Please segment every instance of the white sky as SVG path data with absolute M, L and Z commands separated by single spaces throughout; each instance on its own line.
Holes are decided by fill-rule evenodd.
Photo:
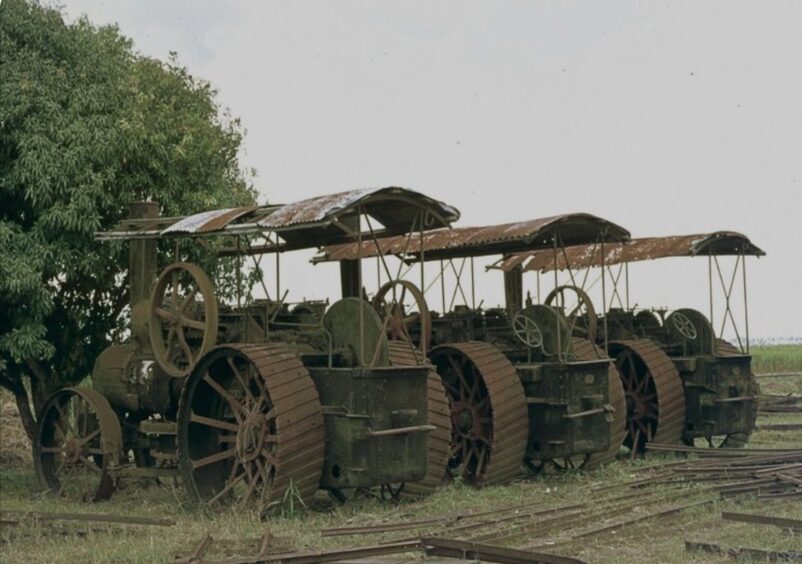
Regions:
M 142 53 L 161 58 L 176 50 L 180 61 L 220 90 L 219 99 L 248 129 L 242 162 L 257 169 L 256 185 L 266 200 L 283 203 L 314 195 L 369 186 L 398 185 L 420 190 L 459 207 L 463 225 L 491 224 L 584 210 L 620 223 L 636 236 L 680 234 L 726 229 L 743 231 L 768 252 L 768 257 L 749 263 L 749 311 L 752 337 L 802 337 L 802 242 L 799 229 L 802 207 L 802 5 L 799 1 L 543 2 L 247 2 L 136 0 L 118 1 L 62 0 L 70 17 L 86 13 L 95 24 L 116 22 Z M 674 259 L 634 265 L 630 271 L 632 301 L 642 306 L 695 307 L 708 312 L 706 260 Z M 292 288 L 291 298 L 338 296 L 339 282 L 336 265 L 310 266 L 297 254 L 282 261 L 283 286 Z M 501 275 L 477 272 L 477 292 L 487 305 L 502 301 Z M 432 307 L 441 309 L 438 291 Z M 535 287 L 531 274 L 524 284 Z

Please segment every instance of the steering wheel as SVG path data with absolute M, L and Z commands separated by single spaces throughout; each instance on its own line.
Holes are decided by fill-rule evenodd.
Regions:
M 538 348 L 542 346 L 543 342 L 543 335 L 539 327 L 536 322 L 521 310 L 514 315 L 512 323 L 513 329 L 516 337 L 529 347 Z
M 674 312 L 670 317 L 673 326 L 680 334 L 689 340 L 695 340 L 697 337 L 697 332 L 696 328 L 689 318 L 684 314 L 680 312 Z
M 428 350 L 432 335 L 431 316 L 424 296 L 420 289 L 412 283 L 406 280 L 393 280 L 384 284 L 373 299 L 372 304 L 384 323 L 388 339 L 405 341 L 409 343 L 424 355 Z M 413 337 L 410 330 L 418 324 L 420 331 L 419 336 Z
M 148 323 L 150 342 L 156 361 L 161 369 L 173 377 L 186 377 L 201 357 L 216 344 L 218 329 L 218 303 L 215 296 L 212 282 L 199 266 L 191 263 L 173 263 L 163 270 L 157 280 L 151 299 Z
M 591 299 L 585 291 L 578 287 L 571 285 L 563 285 L 556 288 L 547 295 L 544 304 L 559 307 L 565 312 L 568 294 L 574 294 L 576 303 L 571 311 L 565 313 L 565 317 L 571 329 L 572 334 L 595 342 L 598 331 L 598 318 Z

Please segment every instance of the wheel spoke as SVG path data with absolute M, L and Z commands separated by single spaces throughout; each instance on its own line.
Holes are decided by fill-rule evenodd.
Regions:
M 169 311 L 166 309 L 162 307 L 156 307 L 155 310 L 156 315 L 161 318 L 164 319 L 168 320 L 172 319 L 173 314 Z
M 240 371 L 236 366 L 236 364 L 232 356 L 228 356 L 227 361 L 235 377 L 243 389 L 247 397 L 253 402 L 255 402 L 255 399 L 250 389 L 242 375 Z
M 235 457 L 236 455 L 236 449 L 232 448 L 205 457 L 197 460 L 192 460 L 192 466 L 193 470 L 224 460 Z
M 190 303 L 194 298 L 198 291 L 198 289 L 193 287 L 187 296 L 184 300 L 180 305 L 178 312 L 183 313 Z
M 214 380 L 208 372 L 203 376 L 203 381 L 207 383 L 211 387 L 222 397 L 228 402 L 232 409 L 232 412 L 234 416 L 241 425 L 242 422 L 242 415 L 248 416 L 248 411 L 243 407 L 241 403 L 228 393 L 219 383 Z
M 86 467 L 95 472 L 99 474 L 103 474 L 103 470 L 99 467 L 92 461 L 88 458 L 84 456 L 81 456 L 80 459 Z
M 59 415 L 59 422 L 63 422 L 62 427 L 63 436 L 66 441 L 67 438 L 70 431 L 73 436 L 77 436 L 77 433 L 73 427 L 72 423 L 69 418 L 67 414 L 62 411 L 62 406 L 60 406 L 56 403 L 54 405 Z
M 224 495 L 228 492 L 237 484 L 245 478 L 245 473 L 243 472 L 231 478 L 222 490 L 213 496 L 206 504 L 211 505 L 216 502 Z M 235 465 L 234 470 L 240 467 Z
M 79 446 L 82 446 L 88 443 L 93 439 L 101 434 L 101 432 L 100 428 L 98 428 L 88 435 L 79 440 L 78 443 Z
M 234 432 L 236 434 L 239 430 L 239 425 L 237 424 L 202 416 L 192 412 L 190 416 L 190 422 L 201 424 L 206 426 Z
M 206 326 L 204 322 L 193 319 L 183 315 L 180 318 L 180 324 L 183 326 L 198 330 L 203 331 L 205 330 Z
M 189 367 L 190 366 L 194 365 L 194 358 L 190 347 L 187 342 L 184 334 L 183 329 L 179 328 L 176 331 L 180 345 L 187 359 Z

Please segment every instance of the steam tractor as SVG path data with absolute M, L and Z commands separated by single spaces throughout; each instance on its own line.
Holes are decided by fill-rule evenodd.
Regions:
M 705 234 L 635 239 L 627 243 L 607 246 L 604 257 L 593 254 L 588 246 L 577 246 L 566 249 L 565 255 L 555 262 L 545 253 L 530 253 L 508 260 L 507 268 L 528 260 L 524 270 L 541 273 L 558 269 L 599 267 L 603 264 L 620 266 L 617 274 L 608 270 L 616 289 L 609 302 L 605 301 L 605 314 L 599 319 L 588 295 L 573 285 L 558 286 L 545 298 L 545 303 L 557 303 L 567 299 L 580 304 L 588 321 L 597 325 L 602 319 L 609 335 L 609 353 L 616 360 L 625 390 L 628 413 L 627 434 L 623 443 L 634 455 L 643 451 L 647 443 L 684 443 L 692 445 L 699 439 L 710 446 L 739 447 L 745 444 L 754 427 L 757 414 L 758 386 L 751 370 L 746 292 L 746 257 L 766 254 L 743 234 L 721 231 Z M 686 308 L 674 310 L 629 307 L 629 263 L 668 257 L 707 257 L 708 265 L 710 310 L 709 317 L 697 310 Z M 745 333 L 740 332 L 732 308 L 733 290 L 740 271 L 743 286 Z M 718 332 L 714 327 L 714 276 L 719 280 L 725 305 Z M 725 276 L 720 259 L 723 255 L 735 257 L 732 273 Z M 737 347 L 720 338 L 729 323 L 739 343 Z M 623 271 L 622 292 L 616 290 Z
M 497 226 L 467 227 L 431 231 L 410 242 L 399 236 L 380 240 L 375 250 L 350 243 L 326 247 L 316 261 L 340 261 L 344 281 L 348 280 L 348 262 L 357 256 L 372 253 L 401 257 L 403 265 L 439 262 L 443 315 L 428 310 L 423 291 L 392 273 L 383 257 L 377 269 L 390 279 L 378 289 L 372 304 L 388 322 L 390 338 L 415 343 L 436 367 L 447 401 L 430 396 L 430 417 L 450 422 L 450 434 L 431 442 L 426 485 L 439 483 L 446 474 L 479 484 L 505 482 L 519 473 L 522 463 L 539 472 L 544 466 L 579 467 L 595 461 L 623 432 L 623 395 L 612 362 L 594 346 L 595 328 L 584 328 L 584 339 L 571 338 L 582 316 L 553 306 L 533 304 L 523 299 L 520 270 L 505 275 L 506 307 L 485 309 L 475 304 L 474 257 L 506 255 L 532 249 L 549 249 L 556 257 L 564 245 L 628 240 L 630 233 L 613 223 L 588 214 L 572 214 Z M 445 278 L 450 271 L 456 278 L 450 303 L 446 298 Z M 470 301 L 461 278 L 467 262 L 470 266 Z M 619 407 L 618 418 L 610 403 L 610 381 Z M 384 303 L 393 296 L 393 308 Z M 447 440 L 448 449 L 436 447 Z M 462 305 L 454 305 L 461 295 Z M 348 283 L 342 287 L 347 296 Z
M 132 204 L 131 218 L 98 235 L 99 240 L 125 240 L 130 246 L 130 339 L 109 347 L 97 358 L 90 387 L 65 388 L 52 395 L 42 410 L 34 446 L 35 464 L 41 480 L 51 491 L 85 501 L 109 498 L 120 479 L 134 477 L 180 477 L 191 500 L 213 509 L 234 505 L 264 511 L 293 496 L 307 501 L 320 487 L 338 493 L 422 479 L 426 470 L 427 434 L 435 428 L 427 422 L 427 378 L 431 368 L 414 356 L 403 365 L 392 365 L 392 357 L 406 354 L 388 341 L 383 324 L 375 310 L 359 298 L 346 298 L 329 305 L 322 300 L 289 304 L 279 285 L 280 253 L 326 245 L 447 227 L 460 216 L 457 209 L 403 188 L 381 188 L 327 195 L 281 206 L 273 205 L 208 211 L 185 217 L 160 217 L 157 203 Z M 237 267 L 236 297 L 224 298 L 202 266 L 184 259 L 201 249 L 216 251 L 219 261 Z M 276 256 L 276 286 L 271 297 L 260 260 L 270 252 Z M 247 280 L 260 284 L 265 295 L 256 299 Z M 174 252 L 173 262 L 158 270 L 170 254 Z

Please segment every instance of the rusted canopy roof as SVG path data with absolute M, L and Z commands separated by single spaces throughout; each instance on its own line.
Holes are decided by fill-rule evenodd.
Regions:
M 740 255 L 762 256 L 766 253 L 755 245 L 743 234 L 727 231 L 719 231 L 714 233 L 677 236 L 655 237 L 634 239 L 626 243 L 604 244 L 604 264 L 609 265 L 670 257 L 715 256 Z M 547 272 L 555 269 L 562 270 L 568 265 L 573 268 L 599 267 L 602 263 L 601 247 L 590 245 L 579 245 L 564 249 L 566 253 L 558 252 L 556 261 L 553 253 L 541 252 L 520 253 L 507 258 L 498 265 L 503 270 L 510 270 L 527 261 L 524 270 Z
M 312 198 L 289 204 L 212 210 L 183 217 L 123 221 L 110 231 L 97 233 L 97 239 L 137 239 L 216 234 L 258 234 L 268 232 L 278 233 L 286 243 L 285 248 L 307 248 L 353 240 L 357 237 L 356 219 L 360 212 L 372 218 L 371 228 L 380 235 L 397 235 L 411 231 L 428 230 L 446 227 L 459 218 L 459 211 L 453 207 L 422 194 L 405 188 L 388 187 L 356 190 Z M 366 231 L 367 227 L 363 221 L 362 230 Z M 426 219 L 421 227 L 421 217 Z
M 590 214 L 576 213 L 492 226 L 454 228 L 437 230 L 424 233 L 422 242 L 419 234 L 415 233 L 409 236 L 381 238 L 378 247 L 371 242 L 363 242 L 360 250 L 358 242 L 324 247 L 320 255 L 314 258 L 314 262 L 335 261 L 390 254 L 398 255 L 410 260 L 418 260 L 422 249 L 425 260 L 515 253 L 527 250 L 553 248 L 556 237 L 558 245 L 573 245 L 597 241 L 604 235 L 605 240 L 618 242 L 628 240 L 630 235 L 627 230 L 607 220 Z

